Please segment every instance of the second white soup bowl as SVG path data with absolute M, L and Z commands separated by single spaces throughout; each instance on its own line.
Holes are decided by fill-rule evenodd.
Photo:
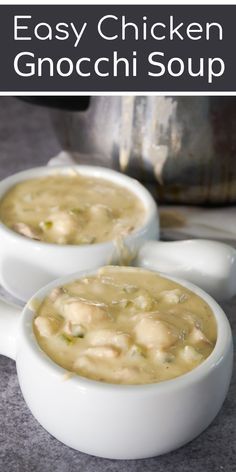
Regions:
M 30 239 L 23 236 L 13 231 L 0 222 L 0 282 L 7 291 L 26 302 L 38 289 L 56 278 L 81 270 L 90 270 L 109 263 L 117 263 L 119 259 L 119 253 L 114 241 L 93 244 L 73 245 L 67 245 L 51 244 Z M 5 179 L 0 182 L 0 199 L 14 185 L 25 180 L 49 175 L 62 174 L 71 174 L 73 168 L 82 175 L 105 179 L 118 185 L 132 192 L 143 203 L 146 213 L 142 226 L 124 238 L 125 245 L 134 253 L 138 250 L 144 241 L 155 239 L 159 239 L 159 221 L 156 203 L 149 192 L 137 181 L 118 172 L 103 167 L 77 165 L 51 168 L 46 166 L 32 169 L 17 173 Z

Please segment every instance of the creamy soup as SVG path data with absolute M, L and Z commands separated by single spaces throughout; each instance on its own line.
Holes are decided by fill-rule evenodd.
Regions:
M 88 378 L 111 383 L 124 384 L 142 384 L 159 382 L 177 377 L 191 370 L 203 362 L 211 353 L 215 345 L 217 333 L 214 315 L 206 302 L 188 289 L 153 272 L 135 268 L 107 266 L 99 270 L 95 275 L 83 278 L 53 290 L 38 307 L 33 323 L 35 335 L 40 346 L 51 359 L 67 370 Z
M 145 219 L 145 210 L 141 201 L 130 191 L 105 179 L 89 177 L 76 174 L 74 175 L 53 175 L 24 181 L 11 188 L 4 196 L 0 202 L 0 219 L 7 226 L 17 232 L 29 238 L 51 243 L 64 244 L 92 244 L 115 239 L 119 236 L 124 236 L 141 226 Z

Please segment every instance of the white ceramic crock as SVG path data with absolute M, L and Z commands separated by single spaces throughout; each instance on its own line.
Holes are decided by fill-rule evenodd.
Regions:
M 113 241 L 89 245 L 59 245 L 36 241 L 25 237 L 11 230 L 0 222 L 0 282 L 6 290 L 26 302 L 38 289 L 56 278 L 81 270 L 90 270 L 109 263 L 116 263 L 119 258 L 118 250 Z M 72 170 L 78 171 L 82 175 L 107 179 L 133 192 L 142 202 L 146 210 L 146 216 L 141 227 L 124 239 L 124 243 L 134 254 L 145 240 L 159 239 L 159 221 L 156 203 L 149 192 L 137 181 L 125 175 L 110 169 L 94 166 L 77 166 L 40 167 L 27 170 L 13 175 L 0 182 L 0 198 L 13 186 L 21 181 L 42 176 L 56 174 L 71 174 Z
M 187 443 L 200 434 L 213 420 L 221 407 L 227 393 L 232 371 L 232 337 L 228 320 L 219 305 L 206 293 L 191 283 L 175 278 L 170 278 L 190 289 L 204 299 L 212 309 L 216 319 L 218 332 L 216 345 L 211 355 L 199 366 L 190 372 L 175 379 L 151 385 L 115 385 L 99 382 L 76 376 L 66 379 L 64 370 L 53 362 L 39 348 L 32 330 L 32 320 L 31 301 L 27 305 L 18 319 L 16 314 L 0 316 L 0 352 L 16 360 L 19 382 L 25 400 L 34 416 L 46 430 L 66 445 L 92 455 L 115 459 L 138 459 L 167 453 Z M 42 289 L 35 295 L 36 300 L 44 298 L 53 287 L 69 282 L 84 275 L 80 273 L 54 282 Z

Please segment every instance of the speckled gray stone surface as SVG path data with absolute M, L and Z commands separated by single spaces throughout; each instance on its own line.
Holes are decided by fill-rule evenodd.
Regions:
M 220 413 L 210 427 L 199 437 L 186 446 L 174 452 L 161 457 L 136 461 L 120 461 L 100 459 L 83 454 L 64 446 L 46 432 L 31 415 L 22 397 L 17 379 L 15 365 L 13 361 L 0 355 L 0 472 L 127 472 L 236 472 L 236 385 L 234 375 L 228 396 Z M 36 165 L 44 164 L 51 157 L 59 151 L 59 145 L 54 135 L 49 116 L 47 110 L 29 105 L 9 97 L 0 97 L 0 174 L 1 178 L 13 172 Z M 230 320 L 235 336 L 236 334 L 236 300 L 224 306 Z

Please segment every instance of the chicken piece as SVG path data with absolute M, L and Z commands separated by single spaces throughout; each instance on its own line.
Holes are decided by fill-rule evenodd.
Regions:
M 53 303 L 56 301 L 58 297 L 64 293 L 62 287 L 55 287 L 51 292 L 48 297 Z
M 152 354 L 153 358 L 158 362 L 163 363 L 169 363 L 173 362 L 175 358 L 174 354 L 173 354 L 169 352 L 158 349 L 156 350 L 154 350 Z
M 201 330 L 202 329 L 196 328 L 198 327 L 193 327 L 192 331 L 191 331 L 189 336 L 188 339 L 189 342 L 195 344 L 196 342 L 196 344 L 200 342 L 204 342 L 208 344 L 212 344 L 211 342 Z
M 102 204 L 98 204 L 91 206 L 89 210 L 89 214 L 90 214 L 92 219 L 95 219 L 99 221 L 99 225 L 102 225 L 112 218 L 113 218 L 113 214 L 111 209 L 107 206 Z
M 126 219 L 121 219 L 123 220 L 117 220 L 116 224 L 114 226 L 114 234 L 119 234 L 123 237 L 127 235 L 132 232 L 135 228 L 135 226 L 130 224 L 130 221 Z
M 143 345 L 149 349 L 154 348 L 164 349 L 169 347 L 176 343 L 179 334 L 177 328 L 167 322 L 154 318 L 150 316 L 146 316 L 140 320 L 135 327 L 134 330 L 137 342 Z
M 66 334 L 73 337 L 82 338 L 85 336 L 85 329 L 83 325 L 75 323 L 70 322 L 72 321 L 67 321 L 64 326 L 63 331 Z
M 87 342 L 92 346 L 96 346 L 107 345 L 116 347 L 123 351 L 127 351 L 132 343 L 132 339 L 130 335 L 126 333 L 120 332 L 110 329 L 97 329 L 99 330 L 94 330 L 87 334 Z
M 14 224 L 13 229 L 20 234 L 31 239 L 38 240 L 40 240 L 40 233 L 33 228 L 26 224 L 22 222 L 20 222 Z
M 203 358 L 203 357 L 193 346 L 187 345 L 180 351 L 180 355 L 182 359 L 188 363 L 196 362 L 200 362 Z
M 61 326 L 61 322 L 57 319 L 54 317 L 49 317 L 37 316 L 34 321 L 34 325 L 35 325 L 40 335 L 44 337 L 49 337 L 57 333 L 59 330 Z
M 117 348 L 113 346 L 101 345 L 100 346 L 96 346 L 87 348 L 84 352 L 85 355 L 94 357 L 95 358 L 104 359 L 115 358 L 119 356 L 120 352 Z
M 69 214 L 69 213 L 65 211 L 60 211 L 62 212 L 56 212 L 50 215 L 50 228 L 49 226 L 45 228 L 45 231 L 50 232 L 59 238 L 62 237 L 67 237 L 73 235 L 78 229 L 79 223 L 79 219 L 77 215 Z M 43 228 L 45 225 L 43 227 L 43 221 L 41 225 Z
M 78 357 L 73 364 L 73 370 L 77 371 L 79 373 L 86 375 L 90 375 L 91 378 L 93 378 L 95 373 L 96 373 L 96 365 L 93 359 L 86 357 L 88 356 L 82 355 Z
M 166 303 L 173 304 L 183 303 L 188 298 L 186 294 L 185 294 L 179 289 L 175 289 L 171 290 L 165 290 L 161 292 L 160 293 L 158 299 Z
M 146 357 L 146 355 L 145 351 L 140 345 L 136 344 L 132 344 L 127 354 L 128 354 L 128 357 L 132 359 L 138 359 Z
M 147 291 L 141 291 L 140 289 L 139 294 L 139 295 L 133 299 L 133 302 L 138 309 L 143 310 L 150 310 L 152 305 L 152 299 Z
M 184 320 L 188 322 L 191 326 L 195 326 L 197 328 L 201 329 L 202 323 L 200 319 L 193 313 L 189 312 L 186 312 L 181 315 Z
M 126 293 L 131 294 L 137 292 L 138 289 L 137 285 L 127 284 L 122 284 L 122 288 L 125 292 Z
M 85 326 L 90 324 L 109 319 L 109 315 L 106 309 L 100 307 L 95 305 L 83 302 L 79 299 L 71 296 L 67 294 L 62 294 L 64 295 L 58 297 L 55 302 L 54 305 L 57 311 L 68 321 Z
M 129 305 L 130 301 L 130 300 L 123 298 L 125 299 L 117 300 L 112 300 L 112 302 L 111 302 L 113 306 L 120 307 L 118 308 L 122 310 L 124 309 Z
M 131 367 L 123 367 L 116 369 L 113 373 L 113 374 L 112 378 L 120 383 L 127 383 L 127 384 L 131 383 L 135 383 L 135 382 L 139 383 L 139 377 L 140 371 L 138 367 L 137 366 L 133 366 Z

